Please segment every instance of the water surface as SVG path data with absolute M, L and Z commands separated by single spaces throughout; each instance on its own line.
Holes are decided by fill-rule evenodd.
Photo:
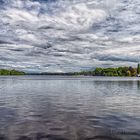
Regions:
M 140 78 L 122 78 L 100 77 L 89 77 L 55 76 L 6 76 L 4 77 L 0 77 L 0 140 L 8 138 L 11 140 L 70 140 L 140 140 Z

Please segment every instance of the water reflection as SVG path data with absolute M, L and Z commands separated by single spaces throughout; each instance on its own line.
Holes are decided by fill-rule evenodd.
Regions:
M 97 77 L 99 78 L 80 78 L 76 79 L 72 77 L 65 78 L 63 77 L 28 77 L 0 77 L 0 82 L 0 140 L 4 139 L 17 140 L 38 140 L 42 139 L 53 140 L 101 140 L 125 140 L 140 139 L 140 97 L 139 93 L 140 89 L 140 82 L 138 79 L 116 78 L 106 78 L 108 79 Z
M 140 89 L 140 81 L 137 81 L 137 88 Z

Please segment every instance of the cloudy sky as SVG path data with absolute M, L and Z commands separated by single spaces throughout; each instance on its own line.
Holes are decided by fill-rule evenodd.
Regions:
M 129 65 L 135 66 L 140 60 L 140 0 L 0 0 L 0 68 L 12 68 L 32 72 L 40 72 L 44 71 L 49 72 L 59 72 L 78 71 L 88 69 L 92 69 L 96 67 L 111 67 Z

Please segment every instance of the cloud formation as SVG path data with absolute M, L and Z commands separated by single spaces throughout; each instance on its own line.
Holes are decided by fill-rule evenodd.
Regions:
M 102 0 L 32 0 L 1 0 L 0 13 L 0 68 L 13 68 L 26 71 L 39 72 L 43 71 L 54 72 L 61 72 L 76 71 L 94 68 L 98 66 L 109 67 L 125 65 L 136 65 L 140 60 L 140 10 L 140 0 Z

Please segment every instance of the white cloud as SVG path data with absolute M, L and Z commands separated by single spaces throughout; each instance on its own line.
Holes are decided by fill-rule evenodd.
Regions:
M 66 0 L 68 1 L 59 0 L 51 2 L 24 0 L 5 0 L 0 9 L 0 67 L 15 68 L 31 71 L 74 71 L 84 69 L 88 69 L 99 66 L 135 65 L 139 61 L 140 57 L 140 25 L 139 27 L 140 16 L 138 15 L 140 2 L 136 0 L 130 3 L 130 1 L 124 2 L 121 0 L 116 1 L 116 0 L 95 1 L 89 0 Z

